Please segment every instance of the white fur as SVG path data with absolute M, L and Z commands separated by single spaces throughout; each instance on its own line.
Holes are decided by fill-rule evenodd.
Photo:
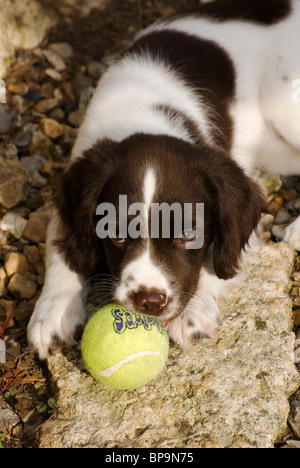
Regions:
M 54 335 L 68 345 L 74 344 L 74 334 L 76 327 L 85 323 L 86 319 L 86 313 L 83 306 L 81 294 L 82 290 L 82 280 L 79 275 L 70 271 L 65 262 L 61 254 L 58 253 L 51 242 L 56 239 L 58 227 L 58 220 L 55 216 L 49 225 L 48 232 L 46 250 L 46 274 L 44 287 L 28 326 L 28 338 L 30 342 L 39 353 L 41 359 L 48 357 L 49 350 Z
M 213 22 L 206 19 L 180 18 L 166 24 L 162 21 L 145 31 L 160 29 L 175 29 L 199 36 L 215 42 L 225 49 L 232 60 L 236 71 L 236 98 L 230 110 L 234 125 L 234 136 L 232 156 L 243 169 L 250 175 L 257 164 L 273 172 L 300 174 L 300 103 L 291 97 L 296 94 L 291 84 L 300 78 L 300 0 L 293 0 L 294 12 L 289 18 L 272 26 L 261 26 L 243 21 Z M 125 58 L 109 69 L 101 79 L 87 113 L 72 153 L 72 159 L 79 157 L 100 138 L 106 137 L 119 141 L 136 132 L 171 135 L 191 142 L 191 138 L 179 117 L 175 121 L 162 113 L 155 106 L 174 106 L 194 121 L 209 144 L 215 145 L 213 134 L 218 130 L 209 124 L 210 110 L 204 101 L 200 102 L 194 91 L 185 84 L 167 67 L 146 56 Z M 55 218 L 50 224 L 47 245 L 47 274 L 44 288 L 28 327 L 28 338 L 43 359 L 47 357 L 53 334 L 72 344 L 75 327 L 85 322 L 85 314 L 80 298 L 82 282 L 79 276 L 69 270 L 64 261 L 51 244 L 55 237 L 59 220 Z M 190 320 L 195 324 L 194 331 L 211 334 L 218 325 L 219 315 L 216 300 L 226 282 L 220 280 L 207 269 L 202 269 L 197 292 L 181 316 L 169 325 L 170 335 L 184 346 L 187 340 L 185 324 Z M 129 288 L 145 283 L 149 288 L 156 287 L 169 296 L 172 292 L 166 274 L 152 261 L 148 244 L 148 248 L 123 270 L 116 296 L 121 300 L 127 297 Z M 285 238 L 295 248 L 300 249 L 300 222 L 298 218 L 287 230 Z M 148 204 L 152 198 L 155 176 L 149 171 L 144 184 L 144 196 Z
M 181 138 L 187 141 L 192 141 L 187 131 L 181 124 L 180 118 L 175 125 L 162 113 L 155 109 L 155 105 L 173 106 L 176 102 L 176 109 L 183 112 L 198 123 L 200 131 L 209 139 L 209 128 L 205 104 L 201 105 L 191 89 L 187 86 L 166 67 L 146 56 L 125 59 L 110 68 L 101 79 L 89 107 L 72 154 L 72 158 L 81 156 L 83 151 L 91 146 L 98 139 L 104 137 L 119 141 L 137 132 L 142 132 L 154 134 L 164 134 Z
M 144 201 L 145 206 L 147 210 L 146 217 L 148 217 L 148 213 L 150 209 L 152 200 L 155 193 L 156 185 L 156 176 L 153 168 L 149 168 L 146 173 L 144 179 L 143 193 Z
M 250 175 L 256 164 L 262 165 L 273 172 L 300 173 L 300 160 L 299 156 L 300 140 L 299 124 L 300 114 L 300 104 L 296 105 L 292 100 L 293 91 L 292 86 L 293 81 L 300 78 L 300 56 L 299 52 L 300 34 L 300 0 L 294 0 L 293 5 L 294 13 L 288 20 L 266 27 L 243 21 L 227 21 L 219 23 L 195 17 L 179 18 L 167 23 L 161 22 L 153 25 L 143 31 L 141 35 L 153 30 L 163 30 L 167 29 L 183 31 L 217 43 L 228 52 L 229 56 L 233 61 L 236 72 L 236 90 L 237 96 L 231 108 L 231 112 L 235 127 L 232 156 Z M 287 147 L 283 158 L 281 145 L 274 159 L 274 150 L 279 142 L 274 136 L 270 119 L 287 143 L 293 144 Z M 288 77 L 288 81 L 284 82 L 280 79 L 284 75 Z M 295 159 L 295 145 L 297 149 L 297 155 Z
M 125 267 L 120 278 L 120 284 L 116 290 L 115 296 L 120 302 L 129 303 L 130 305 L 130 298 L 128 294 L 133 291 L 138 291 L 140 286 L 146 286 L 149 288 L 155 288 L 165 294 L 169 298 L 174 292 L 170 287 L 167 277 L 159 267 L 160 266 L 155 265 L 151 257 L 149 247 L 143 253 Z M 169 317 L 164 317 L 162 318 L 166 319 Z

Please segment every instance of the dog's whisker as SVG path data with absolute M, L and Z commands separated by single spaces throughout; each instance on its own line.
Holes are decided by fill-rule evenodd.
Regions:
M 83 302 L 86 308 L 92 313 L 96 310 L 111 302 L 113 302 L 116 288 L 119 283 L 119 279 L 113 275 L 107 274 L 96 274 L 90 278 L 85 283 L 83 290 Z

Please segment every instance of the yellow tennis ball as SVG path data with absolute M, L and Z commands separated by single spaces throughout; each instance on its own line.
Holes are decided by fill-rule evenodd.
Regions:
M 162 370 L 168 357 L 169 345 L 168 334 L 160 321 L 150 316 L 136 314 L 117 304 L 109 304 L 95 313 L 87 323 L 82 337 L 81 348 L 83 360 L 87 369 L 94 378 L 109 387 L 122 390 L 138 388 L 158 376 Z

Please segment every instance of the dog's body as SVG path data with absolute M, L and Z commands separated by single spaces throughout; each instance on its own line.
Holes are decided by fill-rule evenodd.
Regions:
M 98 274 L 112 274 L 117 281 L 101 285 L 108 290 L 109 299 L 118 301 L 136 311 L 156 315 L 167 322 L 170 336 L 184 346 L 192 339 L 213 334 L 220 321 L 216 299 L 226 284 L 237 272 L 240 256 L 266 207 L 258 188 L 249 177 L 257 166 L 283 174 L 300 174 L 300 93 L 298 89 L 300 76 L 300 0 L 217 0 L 200 6 L 192 12 L 162 19 L 141 33 L 134 44 L 102 77 L 89 107 L 72 154 L 70 167 L 64 176 L 56 200 L 57 212 L 49 225 L 46 265 L 47 271 L 45 285 L 29 325 L 28 339 L 43 358 L 60 345 L 72 343 L 76 327 L 85 323 L 86 313 L 82 300 L 82 288 L 85 280 Z M 128 239 L 118 238 L 98 240 L 95 227 L 96 207 L 101 202 L 110 202 L 118 208 L 118 194 L 127 194 L 129 204 L 140 202 L 144 203 L 149 234 L 151 221 L 148 217 L 151 203 L 205 203 L 204 244 L 199 250 L 189 250 L 188 245 L 195 240 L 184 235 L 178 239 Z M 296 221 L 286 231 L 286 239 L 296 248 L 300 248 L 300 222 Z

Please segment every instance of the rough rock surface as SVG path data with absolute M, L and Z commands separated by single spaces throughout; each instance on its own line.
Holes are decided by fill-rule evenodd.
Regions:
M 95 8 L 99 9 L 105 6 L 106 0 L 76 0 L 60 0 L 58 3 L 51 0 L 25 0 L 19 1 L 5 0 L 1 0 L 0 11 L 0 77 L 3 76 L 5 69 L 3 63 L 3 59 L 13 54 L 15 49 L 20 47 L 27 48 L 36 47 L 42 40 L 51 27 L 55 25 L 64 15 L 74 15 L 85 16 L 89 14 L 91 10 Z
M 287 245 L 269 243 L 247 259 L 243 281 L 231 291 L 229 298 L 221 304 L 221 309 L 226 316 L 222 327 L 215 340 L 203 342 L 194 346 L 186 353 L 172 345 L 166 370 L 158 379 L 135 391 L 119 391 L 108 389 L 93 380 L 83 368 L 79 350 L 75 349 L 52 356 L 48 362 L 53 382 L 59 391 L 58 397 L 59 415 L 44 426 L 41 442 L 42 447 L 174 447 L 187 448 L 210 447 L 272 447 L 280 435 L 284 432 L 289 412 L 288 398 L 299 386 L 299 376 L 293 361 L 293 346 L 295 337 L 292 331 L 292 306 L 289 292 L 294 253 Z

